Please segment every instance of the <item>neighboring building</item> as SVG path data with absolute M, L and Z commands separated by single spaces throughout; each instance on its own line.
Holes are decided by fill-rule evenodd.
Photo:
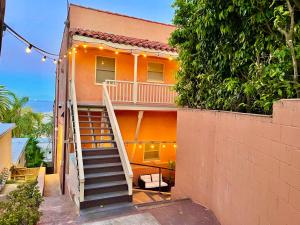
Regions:
M 175 103 L 176 94 L 173 88 L 178 67 L 176 50 L 167 44 L 171 33 L 175 30 L 175 26 L 94 9 L 71 4 L 61 46 L 60 55 L 61 59 L 57 67 L 55 105 L 54 110 L 55 124 L 54 147 L 54 164 L 56 172 L 60 174 L 61 179 L 62 191 L 68 190 L 80 208 L 87 208 L 95 206 L 106 206 L 113 203 L 131 201 L 132 190 L 133 170 L 137 177 L 136 168 L 132 168 L 129 161 L 141 164 L 151 164 L 167 166 L 169 161 L 175 161 L 176 155 L 176 127 L 177 109 Z
M 25 150 L 29 140 L 29 138 L 13 138 L 12 141 L 12 162 L 14 166 L 19 167 L 26 167 L 26 161 L 25 154 Z
M 38 144 L 38 146 L 41 148 L 41 152 L 45 153 L 44 154 L 44 159 L 43 161 L 47 163 L 52 163 L 52 139 L 50 138 L 37 138 Z
M 12 165 L 12 131 L 15 127 L 15 124 L 11 123 L 0 123 L 0 171 L 2 171 L 2 169 L 7 168 L 9 169 Z

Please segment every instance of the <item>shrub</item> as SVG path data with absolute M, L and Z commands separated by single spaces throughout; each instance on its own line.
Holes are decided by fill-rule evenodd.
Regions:
M 25 151 L 26 161 L 26 165 L 28 168 L 39 167 L 43 163 L 44 157 L 44 153 L 40 150 L 42 149 L 38 146 L 38 142 L 37 139 L 33 138 L 30 138 L 26 147 Z
M 41 214 L 39 211 L 39 207 L 43 200 L 43 199 L 37 187 L 37 182 L 26 183 L 18 186 L 17 190 L 11 192 L 8 196 L 8 200 L 4 202 L 0 202 L 0 225 L 35 225 L 39 221 Z

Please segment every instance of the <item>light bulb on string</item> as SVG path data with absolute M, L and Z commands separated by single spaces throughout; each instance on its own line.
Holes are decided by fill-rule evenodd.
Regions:
M 43 55 L 42 62 L 45 62 L 46 60 L 46 56 L 44 56 Z
M 54 64 L 57 64 L 57 60 L 55 58 L 53 61 Z
M 29 45 L 26 49 L 26 53 L 29 53 L 27 54 L 31 53 L 32 45 Z

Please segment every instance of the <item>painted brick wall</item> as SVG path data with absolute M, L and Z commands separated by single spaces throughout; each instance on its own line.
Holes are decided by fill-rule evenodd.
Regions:
M 300 225 L 300 100 L 281 100 L 274 104 L 273 116 L 265 116 L 227 112 L 183 109 L 178 112 L 177 142 L 176 185 L 172 192 L 174 198 L 189 197 L 195 201 L 212 209 L 222 225 Z

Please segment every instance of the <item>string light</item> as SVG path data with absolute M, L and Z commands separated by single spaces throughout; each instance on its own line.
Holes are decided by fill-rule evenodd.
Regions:
M 55 64 L 57 63 L 57 59 L 58 55 L 47 51 L 35 45 L 30 42 L 17 32 L 8 25 L 5 22 L 4 24 L 5 28 L 7 29 L 4 29 L 14 37 L 20 41 L 27 45 L 25 52 L 28 54 L 32 52 L 32 50 L 34 50 L 40 54 L 41 56 L 42 54 L 42 62 L 45 62 L 47 57 L 48 58 L 51 59 Z
M 55 58 L 53 61 L 54 64 L 57 64 L 57 60 Z
M 32 45 L 29 45 L 26 49 L 26 53 L 29 53 L 27 54 L 31 53 Z
M 103 50 L 103 46 L 99 46 L 99 49 L 102 50 Z
M 146 57 L 148 56 L 144 53 L 142 54 L 145 59 Z
M 169 60 L 172 61 L 174 59 L 171 57 L 169 57 Z
M 85 45 L 84 43 L 83 48 L 85 48 L 86 50 L 87 46 L 86 43 Z

